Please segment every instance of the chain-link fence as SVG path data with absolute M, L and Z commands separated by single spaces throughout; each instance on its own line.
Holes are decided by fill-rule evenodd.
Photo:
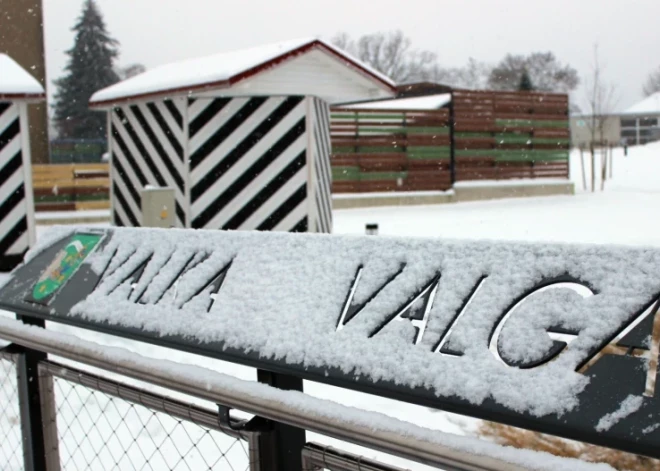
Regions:
M 39 368 L 42 385 L 52 384 L 55 414 L 49 419 L 56 422 L 57 444 L 61 469 L 70 470 L 221 470 L 242 471 L 250 469 L 250 449 L 253 433 L 232 430 L 228 425 L 222 426 L 217 411 L 206 409 L 53 363 L 42 363 Z M 44 426 L 45 430 L 52 429 L 52 423 Z
M 30 370 L 24 353 L 0 353 L 0 471 L 37 470 L 53 471 L 70 470 L 218 470 L 269 471 L 282 468 L 273 461 L 277 453 L 272 447 L 275 442 L 273 422 L 256 417 L 253 421 L 240 421 L 229 416 L 228 409 L 219 406 L 215 409 L 174 398 L 175 392 L 157 393 L 45 359 L 36 360 L 37 370 Z M 321 444 L 307 443 L 301 449 L 295 468 L 306 471 L 406 471 L 401 468 Z M 37 408 L 39 412 L 38 430 L 44 435 L 35 441 L 33 415 L 35 406 L 27 385 L 37 381 L 39 389 Z M 20 376 L 20 371 L 37 371 L 35 375 Z M 44 463 L 34 461 L 39 453 L 44 459 Z M 279 445 L 287 449 L 286 440 Z M 36 452 L 34 445 L 43 447 Z M 29 451 L 24 454 L 24 445 Z
M 307 443 L 302 452 L 303 460 L 303 471 L 411 471 L 409 470 L 382 463 L 378 461 L 331 447 L 315 443 Z
M 218 412 L 45 360 L 39 366 L 39 378 L 48 470 L 229 470 L 233 471 L 271 469 L 259 462 L 259 432 L 242 430 L 237 423 L 223 422 Z M 0 356 L 0 471 L 16 471 L 24 469 L 15 355 Z M 302 451 L 303 471 L 403 471 L 398 468 L 320 444 L 308 443 Z
M 4 355 L 0 352 L 0 471 L 14 471 L 23 469 L 23 461 L 21 431 L 21 425 L 17 384 L 17 374 L 12 355 Z

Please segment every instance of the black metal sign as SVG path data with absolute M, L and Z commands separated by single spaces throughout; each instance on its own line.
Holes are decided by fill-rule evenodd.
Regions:
M 129 229 L 68 233 L 21 266 L 0 292 L 0 308 L 35 317 L 65 323 L 361 391 L 660 458 L 660 386 L 657 379 L 660 350 L 660 250 L 617 247 L 472 242 L 262 233 Z

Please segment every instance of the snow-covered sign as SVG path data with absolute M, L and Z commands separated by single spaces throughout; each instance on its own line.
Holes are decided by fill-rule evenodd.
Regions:
M 337 236 L 304 234 L 143 229 L 78 230 L 58 228 L 33 252 L 0 292 L 0 308 L 292 375 L 660 458 L 660 387 L 656 380 L 660 340 L 660 250 L 645 248 Z

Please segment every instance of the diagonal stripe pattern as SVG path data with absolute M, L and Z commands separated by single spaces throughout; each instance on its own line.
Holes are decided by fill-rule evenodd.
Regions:
M 0 259 L 9 256 L 22 255 L 27 251 L 29 244 L 28 232 L 27 209 L 25 194 L 23 159 L 22 153 L 20 120 L 18 106 L 14 103 L 0 102 Z
M 176 205 L 175 209 L 177 226 L 186 227 L 186 210 L 188 206 L 185 186 L 186 164 L 184 160 L 184 151 L 185 143 L 184 132 L 185 98 L 147 103 L 139 103 L 117 107 L 112 111 L 111 116 L 112 192 L 113 223 L 119 226 L 140 226 L 142 221 L 140 192 L 146 185 L 165 186 L 174 188 Z
M 193 228 L 248 230 L 308 231 L 308 186 L 306 106 L 304 97 L 270 97 L 199 99 L 190 100 L 188 104 L 191 200 L 191 219 Z
M 314 193 L 315 213 L 315 232 L 332 233 L 332 205 L 331 194 L 332 180 L 330 162 L 331 151 L 330 128 L 330 120 L 328 104 L 322 100 L 317 98 L 312 98 L 313 118 L 313 147 L 315 194 Z

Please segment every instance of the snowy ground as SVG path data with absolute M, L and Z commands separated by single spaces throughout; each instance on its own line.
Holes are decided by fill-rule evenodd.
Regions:
M 579 153 L 572 153 L 571 174 L 576 186 L 577 195 L 483 201 L 431 206 L 416 206 L 401 208 L 376 208 L 335 211 L 335 233 L 364 233 L 365 223 L 378 223 L 380 235 L 427 236 L 450 238 L 491 239 L 569 242 L 660 245 L 660 222 L 655 212 L 660 206 L 660 143 L 629 149 L 629 157 L 623 157 L 622 151 L 617 149 L 614 154 L 613 179 L 606 182 L 605 191 L 601 193 L 599 181 L 595 193 L 583 191 Z M 585 156 L 586 172 L 590 183 L 589 159 Z
M 336 233 L 364 233 L 365 223 L 379 223 L 379 234 L 392 235 L 456 238 L 598 243 L 660 246 L 660 221 L 657 217 L 657 210 L 660 206 L 660 143 L 631 149 L 625 158 L 620 150 L 615 151 L 614 158 L 613 179 L 606 181 L 605 191 L 600 192 L 600 181 L 594 194 L 583 190 L 579 153 L 572 153 L 571 174 L 576 184 L 577 195 L 477 202 L 430 206 L 341 210 L 334 213 Z M 461 434 L 472 433 L 476 421 L 420 407 L 307 382 L 304 387 L 307 393 L 369 410 L 377 411 L 430 428 Z M 256 379 L 254 370 L 226 363 L 82 331 L 51 323 L 48 328 L 74 333 L 104 344 L 121 346 L 155 358 L 166 358 L 216 369 L 244 379 Z M 335 445 L 372 457 L 377 457 L 394 464 L 424 468 L 368 450 L 342 444 L 326 437 L 309 434 L 308 439 Z M 88 398 L 79 396 L 72 407 L 103 407 L 89 402 Z M 0 404 L 8 400 L 7 394 L 0 387 Z M 590 173 L 589 160 L 585 155 L 586 173 Z M 237 450 L 236 460 L 244 459 L 242 451 Z M 0 430 L 9 427 L 11 423 L 0 423 Z M 44 227 L 39 227 L 39 233 L 43 233 Z

